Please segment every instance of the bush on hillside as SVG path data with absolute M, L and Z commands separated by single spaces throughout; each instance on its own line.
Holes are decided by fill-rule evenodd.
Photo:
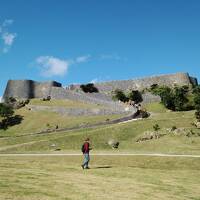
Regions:
M 3 103 L 0 103 L 0 116 L 2 119 L 0 122 L 0 129 L 4 129 L 5 130 L 10 126 L 11 126 L 21 123 L 22 119 L 23 119 L 23 117 L 19 115 L 14 115 L 13 117 L 14 112 L 13 108 L 10 106 Z
M 115 100 L 119 100 L 123 102 L 127 102 L 129 100 L 127 96 L 126 96 L 122 90 L 118 89 L 116 89 L 113 93 L 113 99 Z
M 10 106 L 3 103 L 0 103 L 0 116 L 5 119 L 6 118 L 7 118 L 11 117 L 14 113 L 13 108 Z
M 171 88 L 167 86 L 158 86 L 157 84 L 153 84 L 149 89 L 151 93 L 155 95 L 159 95 L 161 99 L 161 103 L 168 109 L 175 111 L 183 111 L 190 110 L 194 108 L 193 103 L 189 101 L 189 87 L 187 86 L 183 86 L 179 87 L 177 86 L 173 88 Z
M 137 104 L 137 103 L 142 102 L 143 98 L 142 100 L 142 96 L 141 93 L 137 90 L 132 90 L 127 94 L 125 94 L 122 90 L 118 89 L 116 89 L 113 93 L 113 99 L 115 100 L 119 100 L 123 102 L 127 102 L 132 101 Z
M 87 84 L 83 85 L 85 84 L 80 85 L 80 89 L 81 88 L 83 92 L 88 93 L 98 93 L 98 89 L 95 87 L 93 83 L 89 83 Z
M 200 85 L 196 86 L 193 90 L 194 100 L 194 105 L 196 110 L 195 115 L 196 120 L 199 122 L 200 122 Z
M 155 131 L 161 130 L 160 129 L 160 128 L 158 124 L 157 124 L 153 125 L 154 132 Z
M 184 87 L 175 87 L 173 91 L 174 99 L 174 103 L 175 109 L 176 111 L 180 111 L 187 110 L 185 105 L 186 105 L 187 102 L 188 104 L 187 94 L 188 90 Z
M 10 107 L 14 109 L 18 109 L 23 107 L 27 104 L 28 104 L 30 100 L 28 99 L 22 100 L 24 99 L 19 99 L 12 97 L 10 97 L 6 99 L 5 104 Z
M 130 100 L 135 102 L 136 103 L 142 102 L 143 101 L 141 93 L 137 90 L 132 90 L 128 95 L 127 99 L 128 98 Z

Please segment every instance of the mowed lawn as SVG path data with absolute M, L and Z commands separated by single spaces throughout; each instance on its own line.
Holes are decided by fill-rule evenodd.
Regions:
M 84 199 L 91 200 L 113 199 L 125 200 L 129 199 L 140 200 L 146 199 L 151 200 L 156 200 L 160 199 L 165 200 L 169 199 L 172 200 L 200 200 L 200 158 L 180 158 L 158 157 L 136 156 L 92 156 L 91 161 L 91 170 L 82 170 L 80 166 L 82 160 L 82 156 L 53 156 L 39 157 L 41 156 L 29 157 L 25 157 L 0 157 L 0 199 L 4 200 L 8 199 L 13 200 L 70 200 L 80 200 Z

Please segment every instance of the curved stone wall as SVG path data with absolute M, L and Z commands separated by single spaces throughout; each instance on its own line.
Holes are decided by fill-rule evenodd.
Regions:
M 9 80 L 6 87 L 3 97 L 4 101 L 5 100 L 10 97 L 23 98 L 23 99 L 36 98 L 40 98 L 45 97 L 51 94 L 51 91 L 52 87 L 59 87 L 63 86 L 59 83 L 54 81 L 46 82 L 42 83 L 31 80 Z
M 9 97 L 26 98 L 33 98 L 34 96 L 34 84 L 32 80 L 23 80 L 17 81 L 9 80 L 6 87 L 3 97 L 3 99 L 5 99 Z
M 178 74 L 163 75 L 159 76 L 155 76 L 144 78 L 132 80 L 115 81 L 100 83 L 95 84 L 95 85 L 99 90 L 100 92 L 109 93 L 117 89 L 125 90 L 129 90 L 133 89 L 138 90 L 142 90 L 149 87 L 154 84 L 170 86 L 179 85 L 186 85 L 197 84 L 197 79 L 193 78 L 188 75 L 188 73 L 176 73 Z

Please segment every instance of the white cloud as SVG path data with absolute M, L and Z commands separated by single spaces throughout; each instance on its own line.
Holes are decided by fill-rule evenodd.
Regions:
M 2 38 L 4 42 L 5 45 L 10 46 L 13 44 L 14 40 L 16 37 L 16 33 L 10 33 L 6 32 L 2 34 Z
M 85 55 L 83 56 L 78 57 L 75 59 L 75 63 L 81 63 L 89 61 L 89 60 L 91 57 L 91 55 Z
M 51 56 L 41 56 L 36 59 L 37 65 L 38 63 L 42 71 L 42 75 L 47 77 L 58 76 L 64 76 L 67 72 L 68 68 L 70 64 L 71 63 L 67 60 L 62 60 L 58 58 Z
M 69 66 L 76 64 L 85 63 L 83 62 L 88 62 L 88 61 L 91 56 L 89 55 L 83 55 L 85 56 L 80 56 L 73 59 L 62 59 L 51 56 L 41 56 L 36 59 L 36 62 L 39 66 L 41 71 L 41 75 L 46 77 L 59 76 L 64 76 L 67 72 L 69 68 Z
M 2 101 L 2 96 L 0 96 L 0 104 Z
M 3 53 L 7 53 L 10 48 L 13 44 L 15 39 L 17 36 L 17 34 L 16 33 L 12 33 L 7 30 L 9 28 L 6 28 L 10 25 L 12 25 L 13 21 L 12 19 L 7 19 L 1 24 L 0 25 L 0 39 L 3 43 L 3 47 L 0 48 L 2 49 Z

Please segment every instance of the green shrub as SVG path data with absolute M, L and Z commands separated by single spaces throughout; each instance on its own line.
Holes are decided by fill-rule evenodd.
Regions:
M 177 127 L 176 126 L 172 126 L 171 130 L 173 131 L 177 129 Z
M 138 103 L 142 101 L 143 100 L 142 97 L 141 93 L 137 90 L 133 90 L 131 91 L 126 95 L 122 90 L 118 89 L 116 89 L 113 93 L 113 99 L 115 100 L 119 100 L 123 102 L 128 102 L 130 100 L 136 102 L 134 103 Z
M 137 90 L 132 90 L 128 95 L 127 99 L 128 98 L 130 100 L 135 102 L 136 103 L 142 102 L 143 98 L 142 100 L 142 96 L 141 93 Z
M 98 91 L 98 90 L 94 85 L 93 83 L 89 83 L 87 84 L 83 85 L 85 84 L 80 85 L 80 89 L 81 88 L 83 92 L 88 93 L 97 93 Z
M 171 88 L 167 86 L 158 86 L 157 84 L 153 84 L 149 89 L 151 93 L 155 95 L 159 95 L 161 99 L 161 103 L 168 109 L 175 111 L 183 111 L 190 110 L 194 108 L 193 102 L 190 100 L 189 102 L 189 87 L 187 86 L 183 86 L 179 87 L 177 86 L 173 88 Z M 200 97 L 198 100 L 199 100 L 200 103 Z M 191 96 L 190 97 L 191 99 Z
M 116 89 L 113 93 L 113 97 L 111 97 L 115 100 L 119 100 L 123 102 L 127 102 L 129 100 L 127 96 L 126 96 L 122 90 L 118 89 Z
M 157 124 L 153 125 L 154 132 L 155 131 L 161 130 L 160 129 L 160 128 L 158 124 Z

